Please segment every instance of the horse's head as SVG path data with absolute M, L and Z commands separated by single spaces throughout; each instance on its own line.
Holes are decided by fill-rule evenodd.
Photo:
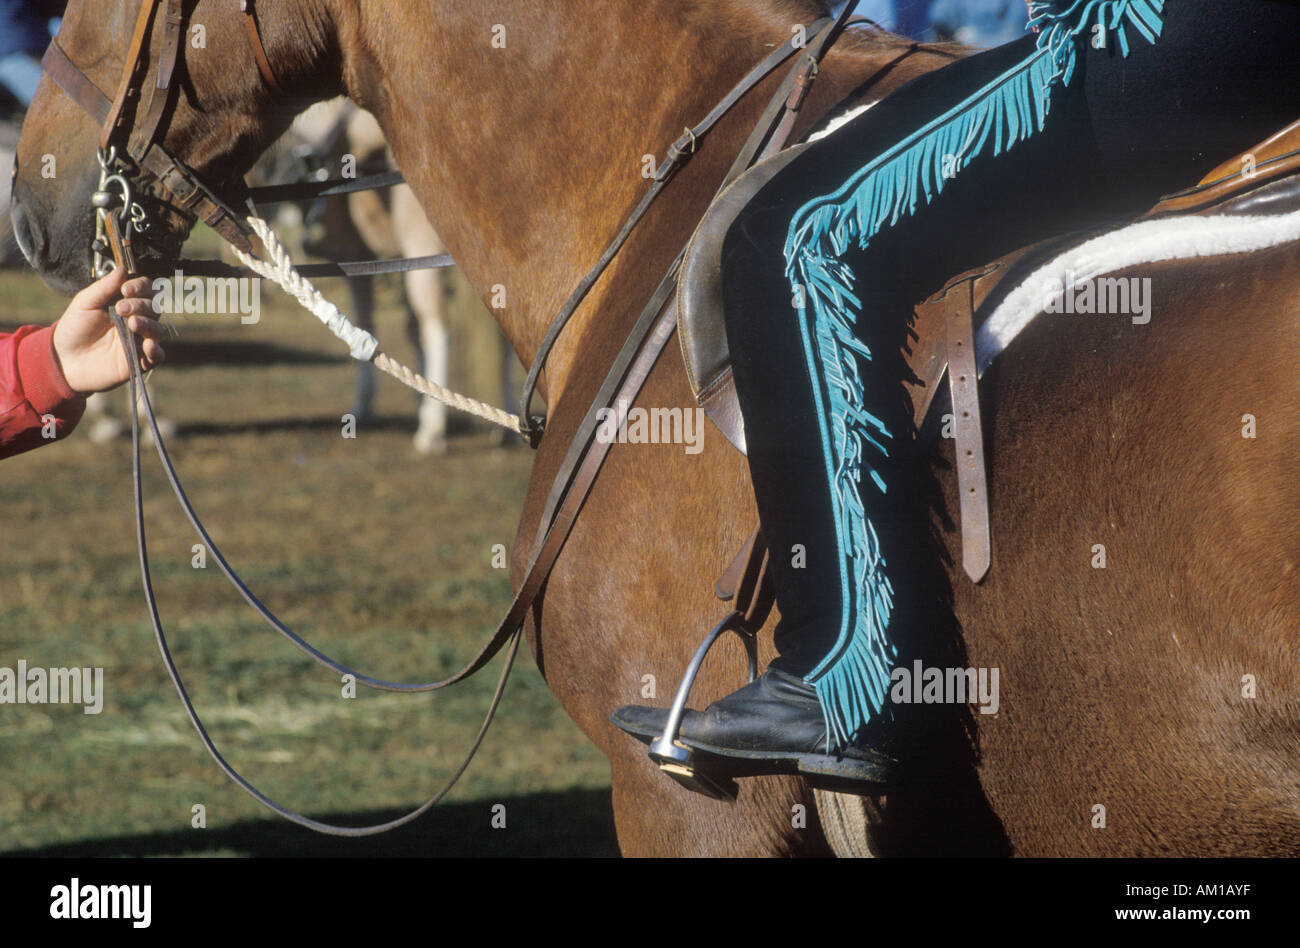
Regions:
M 120 179 L 109 190 L 117 202 L 127 186 L 141 230 L 132 237 L 138 269 L 149 274 L 169 270 L 197 216 L 228 229 L 213 206 L 227 208 L 238 221 L 243 173 L 309 101 L 338 94 L 338 72 L 322 69 L 331 53 L 326 13 L 309 0 L 265 0 L 256 6 L 255 30 L 248 30 L 242 0 L 71 0 L 22 131 L 13 180 L 13 219 L 16 236 L 26 257 L 54 289 L 72 293 L 88 281 L 97 225 L 92 201 L 102 182 L 105 139 L 114 145 Z M 122 117 L 115 133 L 105 133 L 100 124 L 109 115 Z M 258 64 L 258 49 L 265 49 L 266 64 Z M 195 194 L 195 183 L 208 189 Z

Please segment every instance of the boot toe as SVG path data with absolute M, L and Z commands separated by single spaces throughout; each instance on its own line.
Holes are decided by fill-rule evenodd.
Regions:
M 658 736 L 667 720 L 668 709 L 629 705 L 618 708 L 611 714 L 610 720 L 613 724 L 626 732 L 641 736 Z
M 651 740 L 664 734 L 670 713 L 668 708 L 659 708 L 636 705 L 622 706 L 610 715 L 610 721 L 625 732 Z M 689 729 L 698 727 L 698 721 L 702 716 L 700 712 L 688 710 L 683 715 L 680 731 L 685 735 Z

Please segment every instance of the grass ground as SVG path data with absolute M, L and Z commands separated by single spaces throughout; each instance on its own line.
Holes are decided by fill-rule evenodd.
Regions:
M 203 751 L 161 666 L 140 590 L 131 517 L 128 444 L 94 445 L 79 431 L 68 441 L 6 461 L 0 471 L 0 666 L 102 666 L 106 698 L 99 716 L 73 706 L 0 704 L 0 854 L 437 855 L 614 855 L 608 765 L 564 714 L 523 650 L 494 728 L 469 771 L 443 805 L 411 828 L 362 843 L 322 838 L 278 820 L 230 783 Z M 414 397 L 384 377 L 375 420 L 342 438 L 341 417 L 351 404 L 353 369 L 341 347 L 306 312 L 266 285 L 260 323 L 243 326 L 236 317 L 179 317 L 168 364 L 152 380 L 156 406 L 181 427 L 171 452 L 193 502 L 225 554 L 257 594 L 290 626 L 328 653 L 370 675 L 407 680 L 441 677 L 463 663 L 495 625 L 511 598 L 506 572 L 491 565 L 494 544 L 511 545 L 531 459 L 527 449 L 499 447 L 494 435 L 476 427 L 455 435 L 446 457 L 422 458 L 412 448 Z M 254 617 L 214 566 L 193 569 L 192 536 L 151 453 L 146 459 L 146 504 L 155 586 L 175 657 L 212 734 L 234 765 L 272 796 L 315 815 L 360 822 L 386 819 L 421 802 L 454 771 L 485 710 L 500 662 L 459 688 L 433 695 L 392 695 L 362 690 L 348 700 L 337 677 L 305 658 Z M 5 328 L 55 319 L 64 305 L 29 272 L 0 274 L 0 320 Z M 463 285 L 456 285 L 455 320 L 468 328 L 459 361 L 487 365 L 493 329 Z M 389 352 L 411 360 L 395 281 L 378 286 L 377 332 Z M 474 392 L 492 395 L 484 378 L 461 377 Z M 506 829 L 490 826 L 497 803 L 506 804 Z M 205 807 L 207 829 L 191 828 L 194 805 Z M 344 286 L 331 280 L 326 295 L 345 300 Z

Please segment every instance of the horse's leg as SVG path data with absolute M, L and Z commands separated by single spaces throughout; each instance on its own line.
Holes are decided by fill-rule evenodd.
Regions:
M 405 275 L 404 284 L 408 303 L 416 315 L 425 377 L 439 385 L 448 386 L 450 337 L 446 315 L 446 283 L 442 270 L 412 270 Z M 428 222 L 423 210 L 409 188 L 394 189 L 392 200 L 392 224 L 403 256 L 432 255 L 445 252 L 445 247 Z M 420 400 L 419 425 L 413 442 L 417 450 L 426 454 L 443 454 L 446 449 L 447 408 L 441 403 L 426 397 Z
M 445 291 L 443 274 L 437 270 L 407 273 L 405 281 L 408 299 L 417 319 L 425 377 L 440 385 L 448 385 L 450 336 L 445 315 Z M 417 451 L 426 454 L 443 454 L 446 450 L 447 407 L 432 398 L 424 397 L 420 401 L 418 426 L 414 441 Z
M 120 436 L 125 429 L 123 422 L 111 414 L 111 400 L 113 396 L 109 393 L 98 393 L 88 396 L 81 426 L 86 429 L 87 435 L 92 442 L 98 444 L 108 443 Z
M 353 322 L 360 328 L 368 332 L 373 332 L 374 289 L 372 277 L 352 277 L 347 280 L 352 306 Z M 376 387 L 376 373 L 373 363 L 358 361 L 357 367 L 355 399 L 351 412 L 358 421 L 368 420 L 373 416 Z

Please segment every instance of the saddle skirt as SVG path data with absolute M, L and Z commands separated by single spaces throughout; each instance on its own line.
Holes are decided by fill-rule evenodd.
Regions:
M 954 277 L 916 305 L 907 360 L 913 376 L 908 387 L 913 403 L 915 425 L 921 439 L 933 438 L 947 408 L 966 419 L 956 425 L 964 567 L 976 583 L 988 570 L 991 554 L 977 378 L 1041 309 L 1043 294 L 1032 290 L 1049 273 L 1069 265 L 1073 252 L 1096 262 L 1096 248 L 1109 238 L 1112 251 L 1142 227 L 1157 240 L 1157 248 L 1140 259 L 1123 253 L 1102 254 L 1097 276 L 1137 264 L 1213 253 L 1216 242 L 1200 239 L 1181 252 L 1173 245 L 1161 253 L 1161 234 L 1177 233 L 1173 227 L 1151 232 L 1155 222 L 1179 218 L 1268 218 L 1289 224 L 1250 239 L 1226 238 L 1223 253 L 1239 253 L 1300 239 L 1300 124 L 1299 120 L 1254 147 L 1215 168 L 1197 186 L 1166 196 L 1138 220 L 1102 233 L 1077 233 L 1031 245 Z M 771 157 L 733 182 L 711 205 L 688 244 L 677 288 L 678 334 L 690 386 L 699 406 L 736 448 L 746 452 L 744 426 L 732 375 L 722 307 L 721 254 L 726 233 L 738 215 L 761 188 L 809 146 L 801 143 Z M 948 376 L 950 394 L 945 398 L 940 385 Z

